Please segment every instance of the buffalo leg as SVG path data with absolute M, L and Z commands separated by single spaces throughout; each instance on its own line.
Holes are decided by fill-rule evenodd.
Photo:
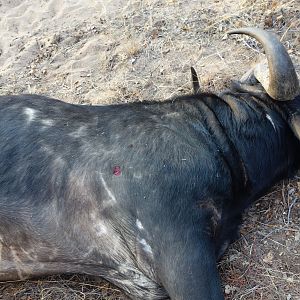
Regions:
M 211 241 L 206 237 L 201 238 L 199 237 L 196 238 L 192 231 L 183 233 L 176 235 L 178 236 L 185 237 L 178 241 L 174 240 L 166 239 L 166 243 L 163 243 L 162 248 L 158 262 L 159 276 L 165 289 L 166 289 L 172 300 L 220 300 L 224 299 L 216 264 L 215 251 Z

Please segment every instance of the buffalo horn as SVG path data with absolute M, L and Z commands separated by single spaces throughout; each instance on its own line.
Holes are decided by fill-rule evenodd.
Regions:
M 256 76 L 259 81 L 259 77 L 265 78 L 268 77 L 268 82 L 266 83 L 261 82 L 267 93 L 271 97 L 276 100 L 284 101 L 293 99 L 299 94 L 299 83 L 295 69 L 291 60 L 285 48 L 284 47 L 274 34 L 258 28 L 252 28 L 242 28 L 229 31 L 228 34 L 246 34 L 258 40 L 263 46 L 267 58 L 268 64 L 269 74 L 263 74 Z M 254 73 L 267 72 L 267 68 L 260 68 Z

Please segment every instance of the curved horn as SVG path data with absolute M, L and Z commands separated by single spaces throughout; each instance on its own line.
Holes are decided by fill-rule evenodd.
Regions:
M 296 72 L 294 68 L 293 64 L 286 50 L 279 40 L 277 39 L 275 35 L 271 33 L 258 28 L 252 28 L 242 28 L 234 30 L 229 31 L 228 34 L 245 34 L 250 36 L 258 40 L 263 46 L 267 58 L 269 71 L 269 80 L 268 84 L 264 87 L 269 96 L 276 100 L 284 101 L 294 99 L 298 95 L 299 89 L 299 83 Z

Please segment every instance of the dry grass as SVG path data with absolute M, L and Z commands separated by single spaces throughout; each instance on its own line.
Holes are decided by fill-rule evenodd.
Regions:
M 59 29 L 49 27 L 34 29 L 32 34 L 12 42 L 12 49 L 16 49 L 15 61 L 0 71 L 0 94 L 17 93 L 40 93 L 77 103 L 114 103 L 156 99 L 161 101 L 172 96 L 191 92 L 190 73 L 190 66 L 194 65 L 200 77 L 202 90 L 219 91 L 227 87 L 231 79 L 240 77 L 256 60 L 262 48 L 254 41 L 246 36 L 227 37 L 225 33 L 229 29 L 244 26 L 257 26 L 272 30 L 277 33 L 288 50 L 295 64 L 298 74 L 300 74 L 300 4 L 298 0 L 273 1 L 269 0 L 231 1 L 143 0 L 119 1 L 115 0 L 103 5 L 106 9 L 101 15 L 94 14 L 85 20 L 73 20 L 72 24 L 59 23 Z M 219 267 L 228 299 L 262 300 L 291 299 L 300 299 L 300 202 L 299 187 L 300 177 L 281 183 L 249 210 L 245 217 L 245 223 L 241 230 L 241 237 L 229 250 Z M 20 283 L 5 283 L 0 285 L 0 299 L 95 299 L 125 299 L 118 290 L 104 282 L 83 276 L 58 277 L 60 276 Z M 34 49 L 30 57 L 26 56 L 26 47 L 32 44 Z
M 85 276 L 71 275 L 73 276 L 53 276 L 42 279 L 23 282 L 16 282 L 6 283 L 0 286 L 0 292 L 1 294 L 0 299 L 12 299 L 29 300 L 33 299 L 54 300 L 60 299 L 63 300 L 117 300 L 125 299 L 119 290 L 107 283 L 96 278 L 92 278 Z
M 228 299 L 300 299 L 300 254 L 299 250 L 300 230 L 300 201 L 299 178 L 295 178 L 294 180 L 283 182 L 275 187 L 269 194 L 264 197 L 251 208 L 245 217 L 245 223 L 242 229 L 241 239 L 231 246 L 226 256 L 220 264 L 220 269 L 224 279 L 224 283 L 228 291 Z

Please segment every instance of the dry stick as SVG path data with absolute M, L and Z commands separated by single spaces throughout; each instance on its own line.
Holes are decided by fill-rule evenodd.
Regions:
M 281 43 L 282 42 L 285 36 L 292 26 L 293 27 L 294 27 L 300 24 L 300 23 L 299 19 L 298 21 L 291 22 L 291 23 L 285 31 L 280 39 Z
M 264 236 L 260 241 L 261 242 L 262 242 L 266 239 L 273 234 L 277 232 L 279 232 L 285 229 L 285 227 L 287 227 L 285 224 L 283 227 L 279 228 L 277 228 L 273 230 L 266 235 L 265 236 L 261 233 L 259 232 L 257 232 L 258 234 Z
M 289 206 L 288 212 L 287 223 L 286 225 L 289 226 L 290 222 L 290 217 L 292 209 L 295 204 L 299 199 L 300 198 L 296 197 L 295 198 Z
M 224 50 L 220 51 L 217 51 L 204 57 L 199 57 L 201 58 L 197 61 L 201 62 L 199 61 L 203 60 L 207 60 L 206 59 L 211 57 L 214 56 L 218 56 L 223 53 L 231 51 L 232 50 Z
M 267 275 L 271 280 L 272 284 L 274 287 L 275 291 L 279 297 L 279 295 L 278 290 L 273 278 L 274 277 L 270 274 L 269 269 L 266 268 L 265 270 L 267 271 Z M 263 272 L 262 275 L 264 276 Z
M 256 285 L 256 286 L 251 288 L 246 291 L 246 293 L 242 294 L 239 299 L 241 300 L 248 295 L 258 290 L 259 289 L 263 289 L 263 288 Z
M 248 265 L 246 269 L 242 275 L 237 278 L 240 279 L 243 277 L 244 277 L 251 267 L 251 263 L 253 259 L 252 257 L 253 243 L 252 243 L 250 247 L 249 255 L 248 260 Z
M 249 43 L 245 40 L 243 40 L 243 44 L 252 50 L 258 53 L 259 54 L 261 54 L 261 52 L 255 48 L 248 44 Z
M 287 201 L 286 203 L 285 190 L 285 184 L 283 180 L 282 185 L 281 194 L 282 196 L 283 202 L 286 206 Z
M 295 2 L 295 0 L 292 0 L 286 3 L 281 5 L 281 9 L 286 6 L 290 6 L 291 3 Z

